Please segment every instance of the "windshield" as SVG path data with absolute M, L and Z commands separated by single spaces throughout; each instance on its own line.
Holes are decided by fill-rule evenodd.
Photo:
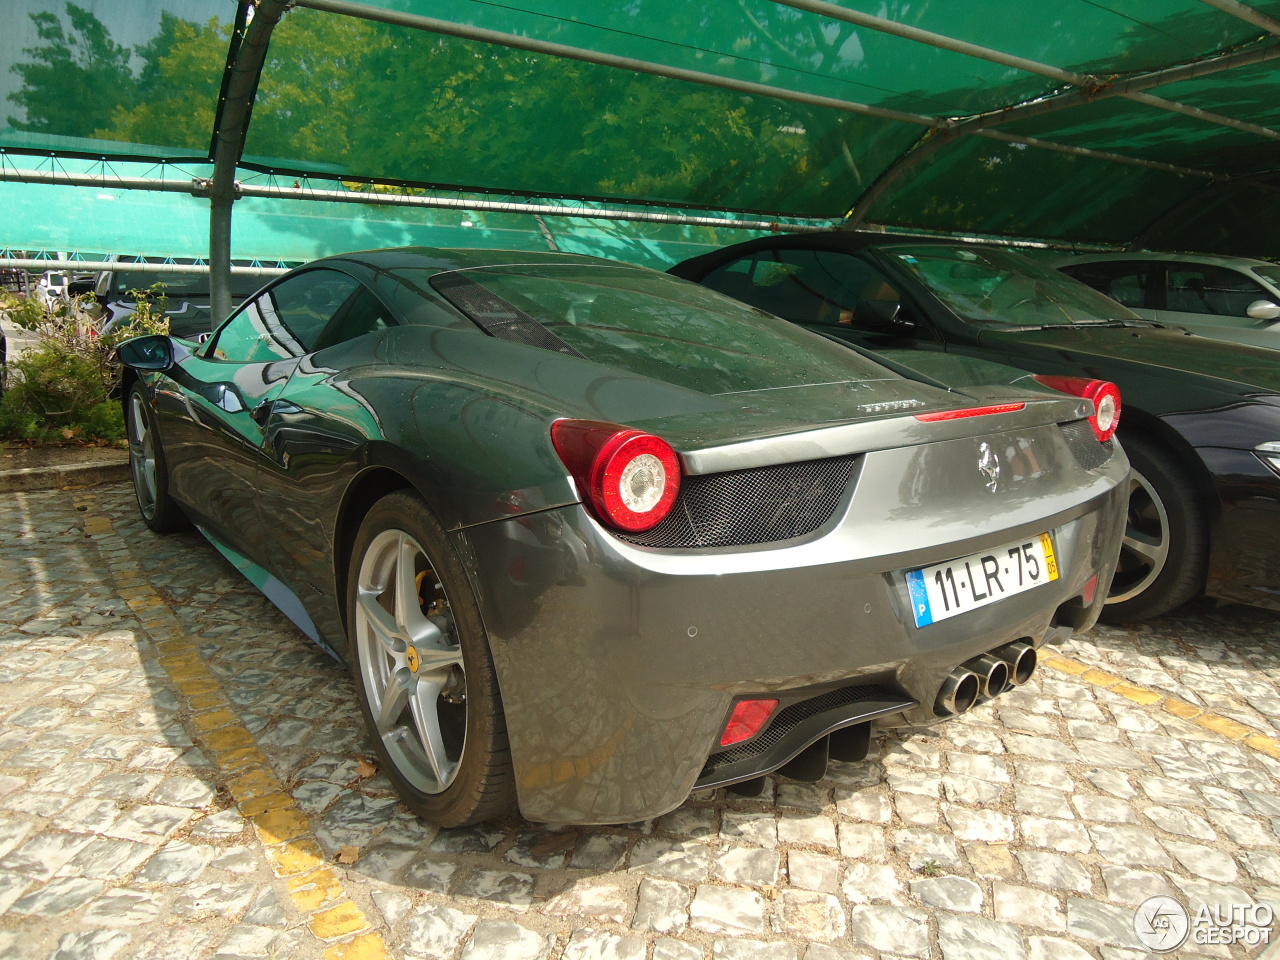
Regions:
M 881 254 L 910 271 L 961 318 L 988 325 L 1060 325 L 1114 319 L 1139 319 L 1137 314 L 1113 300 L 1051 268 L 1044 267 L 1023 256 L 995 249 L 928 245 L 896 246 L 881 249 Z
M 1263 265 L 1265 266 L 1255 266 L 1252 268 L 1253 272 L 1275 286 L 1280 287 L 1280 266 Z
M 811 385 L 899 379 L 891 372 L 845 347 L 703 287 L 659 273 L 635 268 L 576 264 L 572 265 L 535 265 L 467 270 L 438 275 L 432 283 L 482 327 L 493 318 L 475 310 L 480 300 L 459 295 L 451 288 L 463 277 L 519 310 L 587 359 L 710 394 Z M 493 300 L 488 313 L 506 309 Z

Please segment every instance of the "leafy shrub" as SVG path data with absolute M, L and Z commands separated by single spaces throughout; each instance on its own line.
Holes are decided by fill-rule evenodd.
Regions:
M 40 442 L 66 440 L 109 442 L 125 439 L 123 414 L 117 398 L 122 370 L 114 349 L 122 341 L 147 333 L 168 333 L 163 284 L 157 283 L 147 290 L 131 292 L 139 299 L 134 315 L 107 335 L 98 332 L 96 303 L 91 295 L 47 303 L 32 297 L 21 299 L 0 293 L 0 308 L 16 326 L 36 333 L 36 344 L 18 356 L 9 358 L 5 391 L 0 401 L 0 437 Z

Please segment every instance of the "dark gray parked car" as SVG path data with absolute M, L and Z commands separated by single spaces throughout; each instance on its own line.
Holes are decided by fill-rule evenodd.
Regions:
M 1038 646 L 1095 622 L 1118 554 L 1129 465 L 1091 401 L 1023 381 L 956 390 L 905 369 L 897 372 L 850 349 L 693 284 L 651 271 L 586 257 L 510 252 L 405 249 L 346 255 L 312 263 L 266 288 L 202 344 L 149 336 L 122 345 L 131 456 L 139 505 L 152 530 L 173 530 L 189 518 L 311 636 L 351 667 L 376 751 L 407 804 L 426 817 L 455 826 L 518 809 L 533 821 L 632 822 L 672 810 L 695 788 L 732 784 L 748 793 L 768 771 L 817 780 L 831 757 L 864 756 L 872 721 L 921 724 L 959 713 L 1031 675 Z

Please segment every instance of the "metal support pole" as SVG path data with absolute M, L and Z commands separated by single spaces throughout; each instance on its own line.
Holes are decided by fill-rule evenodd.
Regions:
M 230 278 L 232 206 L 238 195 L 236 169 L 242 155 L 253 104 L 272 31 L 289 6 L 288 0 L 258 0 L 244 37 L 236 52 L 214 140 L 215 148 L 213 175 L 208 182 L 210 205 L 210 237 L 209 248 L 211 318 L 215 326 L 232 311 L 232 298 Z

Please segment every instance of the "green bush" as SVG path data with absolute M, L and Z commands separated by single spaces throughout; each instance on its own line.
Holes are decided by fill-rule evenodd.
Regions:
M 0 297 L 0 306 L 11 322 L 36 334 L 36 344 L 18 356 L 9 358 L 4 395 L 0 400 L 0 438 L 41 442 L 71 440 L 94 442 L 113 442 L 125 439 L 123 413 L 116 397 L 122 372 L 114 350 L 120 342 L 146 333 L 168 333 L 168 321 L 163 312 L 164 301 L 163 284 L 157 284 L 145 291 L 134 291 L 139 304 L 130 322 L 103 336 L 98 331 L 94 298 L 87 296 L 47 304 L 32 298 Z

